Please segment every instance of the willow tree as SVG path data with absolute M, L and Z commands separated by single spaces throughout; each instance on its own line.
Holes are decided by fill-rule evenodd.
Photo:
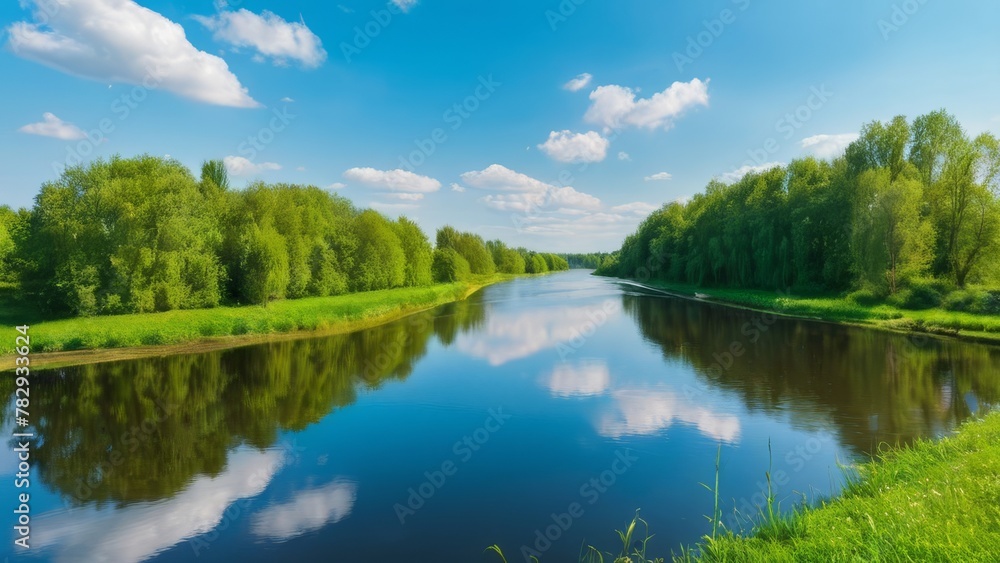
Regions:
M 965 133 L 955 117 L 941 109 L 919 117 L 914 120 L 912 127 L 912 139 L 909 156 L 910 162 L 916 167 L 925 186 L 931 186 L 937 183 L 945 167 L 946 161 L 957 145 L 965 141 Z
M 902 176 L 893 181 L 889 168 L 866 171 L 857 179 L 862 200 L 858 202 L 854 223 L 854 248 L 855 270 L 862 284 L 891 295 L 898 291 L 903 281 L 923 274 L 929 265 L 931 257 L 930 242 L 933 238 L 933 228 L 929 221 L 923 220 L 920 214 L 922 194 L 922 187 L 919 181 L 913 178 Z
M 931 187 L 931 200 L 940 235 L 942 261 L 958 286 L 964 288 L 970 275 L 996 251 L 1000 234 L 1000 213 L 996 196 L 997 185 L 1000 178 L 1000 142 L 990 134 L 984 133 L 972 141 L 962 139 L 954 143 L 950 149 L 939 180 Z
M 907 148 L 910 142 L 911 134 L 910 126 L 904 116 L 897 116 L 888 123 L 874 121 L 863 126 L 859 138 L 848 147 L 845 154 L 851 174 L 857 176 L 868 170 L 884 168 L 890 171 L 890 180 L 896 180 L 906 167 Z

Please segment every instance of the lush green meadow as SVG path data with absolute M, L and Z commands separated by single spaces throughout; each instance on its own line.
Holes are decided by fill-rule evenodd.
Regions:
M 217 337 L 240 337 L 308 331 L 330 332 L 364 328 L 416 311 L 464 298 L 478 288 L 515 277 L 507 274 L 497 274 L 490 276 L 478 276 L 471 281 L 365 292 L 335 296 L 273 301 L 266 306 L 240 306 L 108 316 L 80 317 L 57 320 L 38 320 L 37 313 L 27 308 L 4 307 L 1 320 L 8 326 L 30 324 L 31 352 L 39 353 L 165 345 L 189 343 Z M 13 353 L 13 337 L 1 350 L 6 354 Z

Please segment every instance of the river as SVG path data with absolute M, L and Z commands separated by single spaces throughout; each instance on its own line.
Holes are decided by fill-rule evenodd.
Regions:
M 640 287 L 573 271 L 490 286 L 461 302 L 348 335 L 277 342 L 197 355 L 174 356 L 36 372 L 31 383 L 30 551 L 13 551 L 13 532 L 0 553 L 18 561 L 385 561 L 499 561 L 483 549 L 498 542 L 512 562 L 531 552 L 546 561 L 574 561 L 584 541 L 610 551 L 638 508 L 655 535 L 649 549 L 662 557 L 710 532 L 714 495 L 699 483 L 714 484 L 716 455 L 721 452 L 719 488 L 723 525 L 739 531 L 764 504 L 770 470 L 771 491 L 783 510 L 838 493 L 845 480 L 839 464 L 868 456 L 883 444 L 907 444 L 917 438 L 945 436 L 968 417 L 981 415 L 1000 398 L 1000 348 L 790 319 L 656 294 Z M 0 466 L 2 503 L 7 515 L 16 504 L 17 441 L 10 440 Z M 4 414 L 3 435 L 15 432 L 10 414 Z M 13 405 L 12 382 L 5 380 L 9 403 Z

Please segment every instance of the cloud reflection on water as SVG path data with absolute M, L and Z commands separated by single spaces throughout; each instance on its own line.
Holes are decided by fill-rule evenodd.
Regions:
M 553 396 L 562 397 L 603 395 L 609 388 L 611 383 L 611 375 L 607 363 L 601 360 L 587 360 L 576 364 L 566 362 L 557 364 L 547 379 L 547 386 Z
M 210 532 L 222 522 L 228 507 L 238 500 L 253 497 L 263 492 L 285 461 L 281 452 L 276 450 L 263 451 L 239 450 L 231 455 L 227 469 L 215 477 L 199 476 L 184 490 L 171 498 L 162 501 L 137 503 L 123 507 L 109 506 L 98 508 L 91 506 L 55 511 L 41 515 L 33 529 L 33 549 L 52 550 L 52 561 L 73 561 L 128 563 L 142 561 L 191 537 Z
M 357 486 L 354 482 L 338 480 L 321 487 L 296 492 L 290 501 L 268 507 L 255 515 L 252 522 L 252 534 L 261 538 L 276 541 L 284 541 L 338 522 L 349 516 L 355 503 Z
M 507 312 L 499 311 L 490 313 L 483 329 L 459 335 L 457 339 L 458 350 L 467 355 L 487 360 L 492 367 L 501 366 L 511 361 L 526 358 L 538 352 L 564 345 L 578 346 L 608 320 L 620 314 L 621 308 L 612 301 L 581 307 L 544 307 L 521 311 Z
M 617 411 L 605 413 L 599 423 L 599 434 L 608 437 L 617 438 L 627 435 L 651 435 L 667 429 L 676 421 L 696 427 L 704 436 L 728 443 L 736 443 L 739 439 L 741 431 L 740 418 L 730 415 L 720 415 L 703 406 L 696 405 L 675 393 L 668 391 L 654 391 L 635 389 L 620 389 L 611 393 Z

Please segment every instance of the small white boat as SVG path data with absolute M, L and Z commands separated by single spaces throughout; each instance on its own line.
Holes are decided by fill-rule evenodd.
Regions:
M 708 299 L 711 297 L 708 295 L 703 293 L 699 293 L 697 292 L 693 295 L 698 299 Z

